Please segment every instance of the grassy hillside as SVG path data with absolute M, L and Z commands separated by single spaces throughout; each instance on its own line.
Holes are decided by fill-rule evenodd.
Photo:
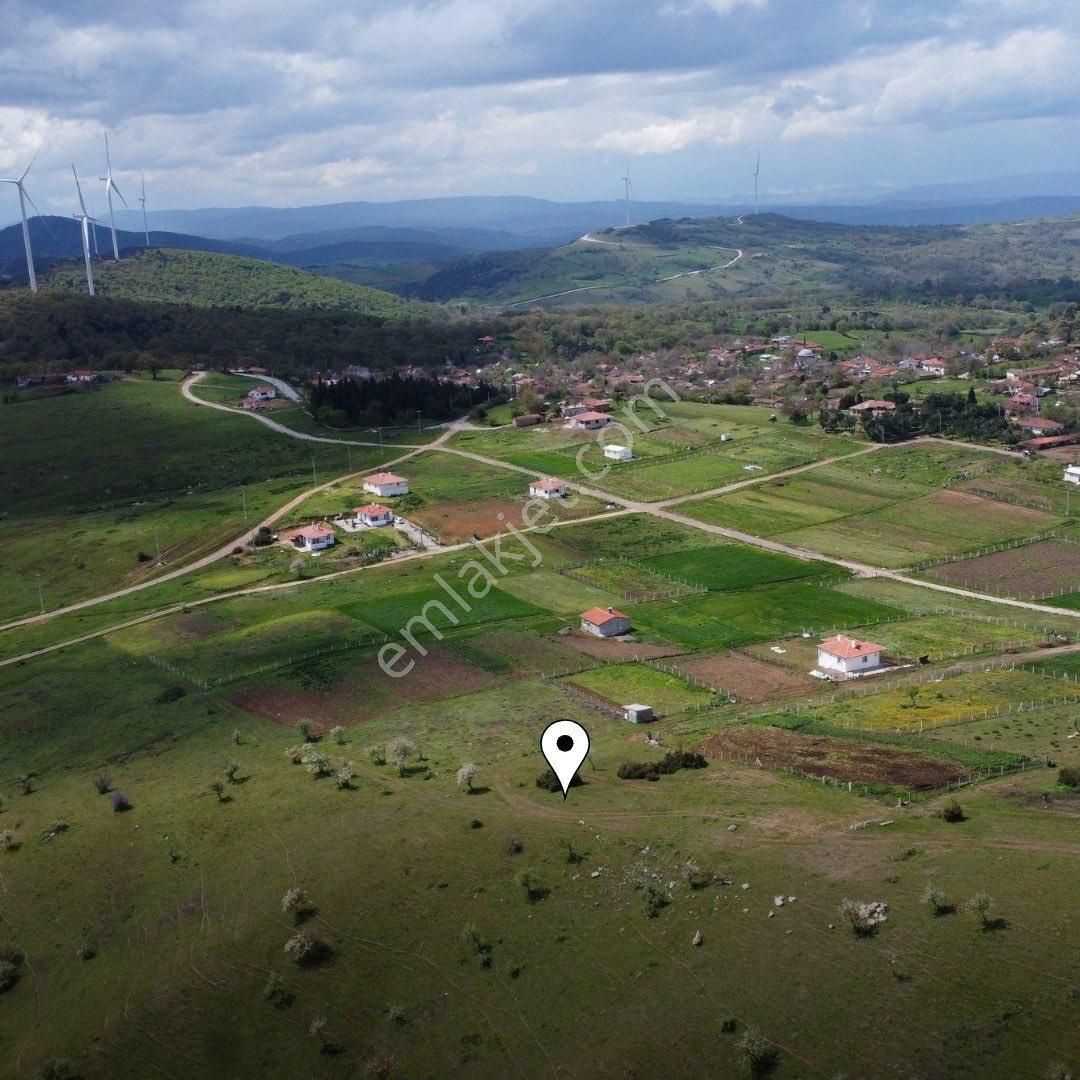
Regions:
M 396 296 L 376 290 L 245 257 L 206 252 L 157 249 L 124 258 L 121 262 L 101 261 L 94 268 L 95 284 L 100 295 L 188 304 L 204 307 L 279 307 L 310 310 L 348 312 L 389 317 L 404 314 L 410 305 Z M 87 286 L 81 262 L 61 264 L 46 277 L 48 288 L 84 291 Z
M 1080 274 L 1080 216 L 1074 215 L 998 225 L 917 227 L 853 226 L 794 220 L 773 213 L 733 218 L 662 220 L 628 229 L 610 229 L 546 251 L 490 253 L 457 262 L 432 275 L 418 295 L 434 301 L 464 297 L 512 304 L 571 290 L 568 296 L 551 298 L 561 303 L 628 303 L 770 295 L 783 292 L 903 295 L 928 299 L 1004 291 L 1015 299 L 1074 299 L 1080 290 L 1073 278 Z

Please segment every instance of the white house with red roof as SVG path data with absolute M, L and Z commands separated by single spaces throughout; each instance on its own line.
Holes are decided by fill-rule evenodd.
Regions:
M 859 640 L 845 635 L 838 635 L 821 641 L 818 647 L 817 669 L 821 674 L 845 677 L 853 677 L 877 671 L 885 667 L 882 657 L 884 650 L 882 645 L 868 641 Z
M 856 404 L 851 407 L 846 411 L 860 415 L 868 413 L 872 416 L 877 416 L 895 410 L 896 406 L 894 402 L 883 400 L 873 399 L 869 399 Z
M 363 490 L 382 498 L 391 497 L 408 494 L 410 490 L 406 479 L 393 473 L 383 471 L 364 478 Z
M 393 524 L 394 516 L 393 510 L 376 502 L 354 509 L 355 520 L 358 525 L 374 528 Z
M 290 530 L 284 534 L 284 539 L 298 549 L 312 553 L 320 551 L 333 546 L 336 540 L 333 528 L 325 523 L 320 522 Z
M 611 607 L 606 608 L 594 607 L 585 612 L 581 616 L 581 630 L 598 637 L 612 637 L 630 632 L 632 622 L 628 616 Z
M 545 478 L 529 483 L 529 496 L 550 499 L 560 499 L 564 497 L 566 492 L 566 486 L 563 481 L 551 478 Z
M 273 400 L 276 396 L 276 389 L 272 386 L 264 384 L 258 386 L 247 392 L 247 398 L 252 400 L 261 401 Z
M 583 430 L 595 430 L 607 426 L 611 421 L 611 417 L 606 414 L 594 411 L 587 411 L 575 415 L 571 420 L 571 425 Z

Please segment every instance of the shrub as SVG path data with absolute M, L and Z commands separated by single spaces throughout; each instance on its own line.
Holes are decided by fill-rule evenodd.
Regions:
M 312 748 L 312 744 L 306 743 L 299 746 L 292 746 L 286 749 L 285 753 L 288 759 L 294 764 L 299 764 L 303 761 L 304 757 Z
M 994 904 L 993 898 L 987 892 L 980 892 L 975 894 L 966 902 L 965 906 L 969 912 L 979 917 L 984 930 L 991 929 L 997 924 L 993 916 Z
M 538 788 L 552 792 L 562 793 L 562 787 L 556 774 L 549 769 L 537 777 L 535 783 Z M 570 782 L 569 787 L 575 787 L 582 786 L 584 782 L 579 775 L 575 774 Z
M 309 967 L 314 966 L 329 958 L 332 953 L 332 949 L 324 939 L 303 929 L 298 929 L 288 940 L 283 949 L 294 961 L 298 966 Z
M 351 787 L 351 783 L 355 773 L 354 765 L 351 761 L 343 760 L 335 773 L 335 781 L 338 787 L 342 789 L 347 789 Z
M 301 719 L 296 726 L 298 732 L 305 743 L 313 741 L 311 730 L 311 721 L 308 719 Z
M 413 740 L 405 736 L 398 736 L 389 744 L 387 757 L 391 764 L 398 768 L 399 776 L 404 776 L 407 764 L 410 759 L 418 755 L 418 748 Z
M 156 696 L 155 702 L 159 704 L 166 704 L 174 702 L 186 696 L 186 691 L 184 687 L 177 685 L 173 685 L 166 688 Z
M 622 779 L 643 779 L 651 781 L 658 780 L 660 775 L 670 775 L 682 769 L 696 769 L 706 767 L 708 763 L 705 757 L 693 751 L 675 750 L 669 752 L 657 762 L 626 762 L 617 769 L 617 776 Z
M 337 745 L 345 745 L 345 727 L 337 725 L 330 729 L 329 735 Z
M 945 822 L 954 823 L 965 821 L 965 815 L 962 807 L 956 798 L 951 798 L 940 811 L 940 815 Z
M 260 526 L 257 530 L 253 538 L 253 545 L 256 547 L 263 547 L 268 546 L 273 543 L 273 535 L 271 529 L 266 526 Z
M 19 846 L 19 842 L 15 830 L 11 827 L 0 830 L 0 848 L 7 851 L 15 851 Z
M 492 961 L 492 946 L 484 942 L 478 929 L 473 924 L 467 924 L 462 931 L 462 940 L 466 946 L 477 959 L 483 968 L 490 968 Z
M 263 991 L 264 1000 L 271 1004 L 274 1008 L 281 1009 L 291 1006 L 295 999 L 295 994 L 285 988 L 281 976 L 275 972 L 271 972 Z
M 470 828 L 474 830 L 479 829 L 483 827 L 483 822 L 479 819 L 474 818 L 470 822 Z
M 77 1080 L 78 1074 L 76 1068 L 70 1060 L 65 1058 L 53 1058 L 45 1061 L 37 1072 L 35 1080 Z
M 4 993 L 16 984 L 19 977 L 19 965 L 10 960 L 0 958 L 0 994 Z
M 705 887 L 712 881 L 712 875 L 703 869 L 691 859 L 687 859 L 680 868 L 680 873 L 684 880 L 695 890 Z
M 480 770 L 475 763 L 467 762 L 462 764 L 457 772 L 456 779 L 458 786 L 465 788 L 468 791 L 473 791 L 473 781 Z
M 293 886 L 287 890 L 282 899 L 281 909 L 284 914 L 292 913 L 297 924 L 316 910 L 306 889 L 300 886 Z
M 943 891 L 930 882 L 923 891 L 922 902 L 931 907 L 933 914 L 938 917 L 952 913 L 955 909 L 954 905 L 950 903 Z
M 330 759 L 327 755 L 319 752 L 311 748 L 303 755 L 302 762 L 307 771 L 312 774 L 313 778 L 318 779 L 329 774 L 332 770 Z
M 1065 786 L 1076 788 L 1080 788 L 1080 766 L 1069 766 L 1060 768 L 1058 776 L 1059 783 Z
M 662 890 L 652 883 L 648 882 L 641 886 L 644 912 L 647 918 L 655 918 L 664 907 L 668 906 L 670 900 L 666 892 Z
M 761 1077 L 767 1075 L 776 1069 L 778 1063 L 778 1051 L 753 1029 L 747 1027 L 738 1045 L 739 1053 L 748 1071 L 752 1077 Z
M 374 765 L 386 765 L 386 756 L 385 749 L 380 746 L 372 746 L 368 748 L 368 755 Z
M 234 761 L 228 761 L 223 764 L 222 769 L 225 776 L 230 783 L 235 783 L 237 774 L 240 768 L 239 763 Z
M 220 781 L 215 779 L 208 784 L 208 789 L 217 796 L 218 801 L 221 802 L 225 801 L 224 797 L 225 785 Z
M 109 774 L 103 771 L 95 775 L 92 779 L 93 786 L 99 794 L 107 794 L 111 790 L 112 782 Z
M 30 773 L 19 776 L 16 780 L 22 794 L 27 795 L 34 791 L 34 774 Z
M 530 869 L 522 869 L 518 875 L 518 884 L 522 889 L 526 902 L 535 903 L 546 898 L 550 893 L 550 889 L 534 875 Z
M 120 791 L 113 791 L 110 795 L 110 803 L 114 812 L 121 813 L 132 809 L 132 804 L 126 795 Z

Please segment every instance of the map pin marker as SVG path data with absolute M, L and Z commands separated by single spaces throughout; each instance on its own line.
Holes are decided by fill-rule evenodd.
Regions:
M 588 753 L 590 745 L 588 733 L 582 726 L 571 720 L 564 719 L 553 722 L 546 728 L 541 737 L 541 748 L 543 755 L 558 779 L 565 799 L 570 785 Z

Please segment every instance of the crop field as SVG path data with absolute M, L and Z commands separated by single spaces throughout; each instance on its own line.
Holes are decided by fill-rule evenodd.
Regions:
M 936 740 L 958 741 L 992 751 L 998 750 L 1033 757 L 1043 756 L 1051 758 L 1057 766 L 1080 766 L 1080 738 L 1076 734 L 1078 727 L 1076 706 L 1068 706 L 1045 709 L 975 721 L 936 731 L 930 736 Z
M 917 749 L 758 725 L 732 725 L 723 727 L 703 743 L 702 752 L 710 758 L 721 758 L 772 769 L 790 769 L 856 786 L 879 786 L 916 791 L 926 791 L 944 787 L 970 774 L 963 764 L 932 756 Z
M 730 591 L 775 582 L 816 577 L 836 570 L 824 564 L 797 559 L 785 555 L 739 544 L 730 543 L 647 557 L 640 560 L 640 565 L 651 568 L 661 573 L 699 585 L 712 591 Z
M 836 702 L 819 701 L 804 711 L 816 721 L 838 727 L 872 731 L 881 730 L 916 731 L 966 722 L 986 713 L 1015 710 L 1062 699 L 1074 699 L 1080 709 L 1080 686 L 1049 677 L 1007 668 L 939 678 L 916 686 L 874 687 L 872 683 L 859 684 L 856 697 L 846 696 L 852 691 L 846 686 L 836 693 Z
M 675 675 L 640 664 L 631 663 L 603 665 L 574 675 L 568 681 L 620 707 L 632 703 L 650 704 L 661 718 L 694 706 L 706 705 L 715 699 L 713 694 Z
M 579 566 L 560 570 L 564 576 L 630 602 L 640 602 L 663 599 L 676 599 L 699 594 L 705 590 L 700 586 L 684 582 L 641 563 L 627 560 L 594 560 Z
M 1063 589 L 1075 588 L 1080 579 L 1080 543 L 1063 540 L 1049 540 L 1019 546 L 1002 551 L 947 563 L 927 569 L 923 575 L 929 579 L 978 591 L 1005 596 L 1050 596 Z
M 759 704 L 797 695 L 805 696 L 821 689 L 820 683 L 810 676 L 739 651 L 730 650 L 712 653 L 698 653 L 683 655 L 672 660 L 672 665 L 685 674 L 701 680 L 715 689 L 737 698 L 740 703 Z
M 876 621 L 895 614 L 894 610 L 873 600 L 859 600 L 834 590 L 798 582 L 763 587 L 736 593 L 715 593 L 704 597 L 669 603 L 636 605 L 629 610 L 635 626 L 655 637 L 682 645 L 689 649 L 716 649 L 809 630 L 819 632 Z

